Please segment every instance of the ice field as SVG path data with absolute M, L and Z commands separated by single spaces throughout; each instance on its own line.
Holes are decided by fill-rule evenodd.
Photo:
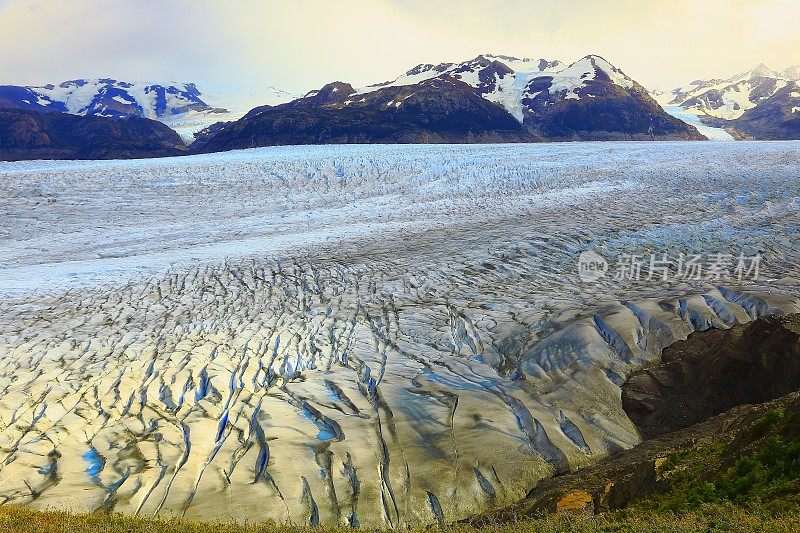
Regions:
M 610 453 L 636 445 L 641 438 L 621 407 L 620 386 L 627 374 L 659 358 L 661 348 L 699 328 L 724 327 L 767 313 L 800 311 L 800 142 L 581 143 L 524 145 L 325 146 L 269 148 L 158 160 L 0 163 L 0 502 L 87 511 L 110 509 L 130 514 L 191 516 L 203 519 L 401 527 L 451 521 L 522 498 L 538 480 L 595 462 Z M 612 275 L 621 257 L 727 254 L 730 268 L 688 278 L 670 270 L 668 279 Z M 609 274 L 592 283 L 579 278 L 578 257 L 591 249 L 609 261 Z M 736 276 L 738 256 L 761 257 L 759 275 Z

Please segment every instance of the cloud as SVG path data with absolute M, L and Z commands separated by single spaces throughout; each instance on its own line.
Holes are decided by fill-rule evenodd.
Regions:
M 695 78 L 731 74 L 763 61 L 777 69 L 799 62 L 795 52 L 800 48 L 800 3 L 793 0 L 678 0 L 643 2 L 636 0 L 477 0 L 473 1 L 371 0 L 224 1 L 218 0 L 35 0 L 0 0 L 0 74 L 2 83 L 39 83 L 79 77 L 109 76 L 132 79 L 179 79 L 215 87 L 246 88 L 273 85 L 301 92 L 336 79 L 359 85 L 390 79 L 418 63 L 463 60 L 487 51 L 570 61 L 589 53 L 599 53 L 645 85 L 671 87 Z

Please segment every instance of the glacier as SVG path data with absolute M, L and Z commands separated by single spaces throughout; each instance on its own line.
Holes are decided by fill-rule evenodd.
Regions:
M 748 321 L 764 313 L 799 312 L 800 143 L 629 142 L 522 145 L 391 145 L 277 147 L 153 160 L 0 162 L 0 502 L 77 511 L 113 510 L 129 514 L 196 517 L 205 520 L 400 527 L 448 522 L 519 500 L 541 479 L 588 465 L 642 440 L 621 406 L 620 385 L 628 374 L 658 360 L 661 348 L 698 330 Z M 763 258 L 759 279 L 600 279 L 592 284 L 580 280 L 576 261 L 585 249 L 611 260 L 623 254 L 698 253 L 760 254 Z

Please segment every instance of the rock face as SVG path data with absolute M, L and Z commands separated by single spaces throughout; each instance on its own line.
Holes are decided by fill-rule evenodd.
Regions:
M 800 83 L 792 82 L 776 92 L 768 98 L 762 101 L 755 107 L 744 112 L 741 117 L 733 121 L 733 127 L 739 132 L 742 137 L 756 139 L 800 139 Z
M 800 419 L 800 393 L 795 392 L 764 404 L 739 406 L 698 424 L 645 441 L 634 448 L 614 455 L 597 464 L 570 474 L 542 481 L 523 500 L 509 507 L 481 514 L 465 521 L 476 526 L 489 526 L 536 516 L 546 513 L 579 513 L 597 514 L 624 508 L 639 501 L 661 493 L 668 493 L 670 477 L 686 468 L 687 464 L 671 464 L 669 459 L 688 453 L 695 453 L 704 464 L 699 468 L 694 465 L 702 479 L 713 479 L 714 475 L 728 468 L 737 458 L 758 450 L 762 445 L 753 434 L 758 421 L 772 410 L 781 409 L 796 421 Z M 724 449 L 721 455 L 715 457 L 712 450 Z
M 0 110 L 0 160 L 49 159 L 104 159 L 158 157 L 178 155 L 185 153 L 185 146 L 177 133 L 161 123 L 151 120 L 134 117 L 119 120 L 92 116 L 82 117 L 64 113 L 41 113 L 33 111 L 11 110 Z
M 553 140 L 588 139 L 705 139 L 694 128 L 665 113 L 656 101 L 652 99 L 644 88 L 599 56 L 587 56 L 562 71 L 534 78 L 528 82 L 521 101 L 524 109 L 524 123 L 540 135 Z
M 623 407 L 647 439 L 689 426 L 741 404 L 760 403 L 780 397 L 800 389 L 800 315 L 764 317 L 748 325 L 737 325 L 728 330 L 711 330 L 696 334 L 665 349 L 662 362 L 657 366 L 634 373 L 622 388 Z

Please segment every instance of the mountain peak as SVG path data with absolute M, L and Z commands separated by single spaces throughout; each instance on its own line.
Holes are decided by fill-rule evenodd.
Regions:
M 770 77 L 771 78 L 778 78 L 782 76 L 763 63 L 759 63 L 749 70 L 730 78 L 726 81 L 737 81 L 746 79 Z
M 800 65 L 794 65 L 789 67 L 780 73 L 785 78 L 795 81 L 800 81 Z

